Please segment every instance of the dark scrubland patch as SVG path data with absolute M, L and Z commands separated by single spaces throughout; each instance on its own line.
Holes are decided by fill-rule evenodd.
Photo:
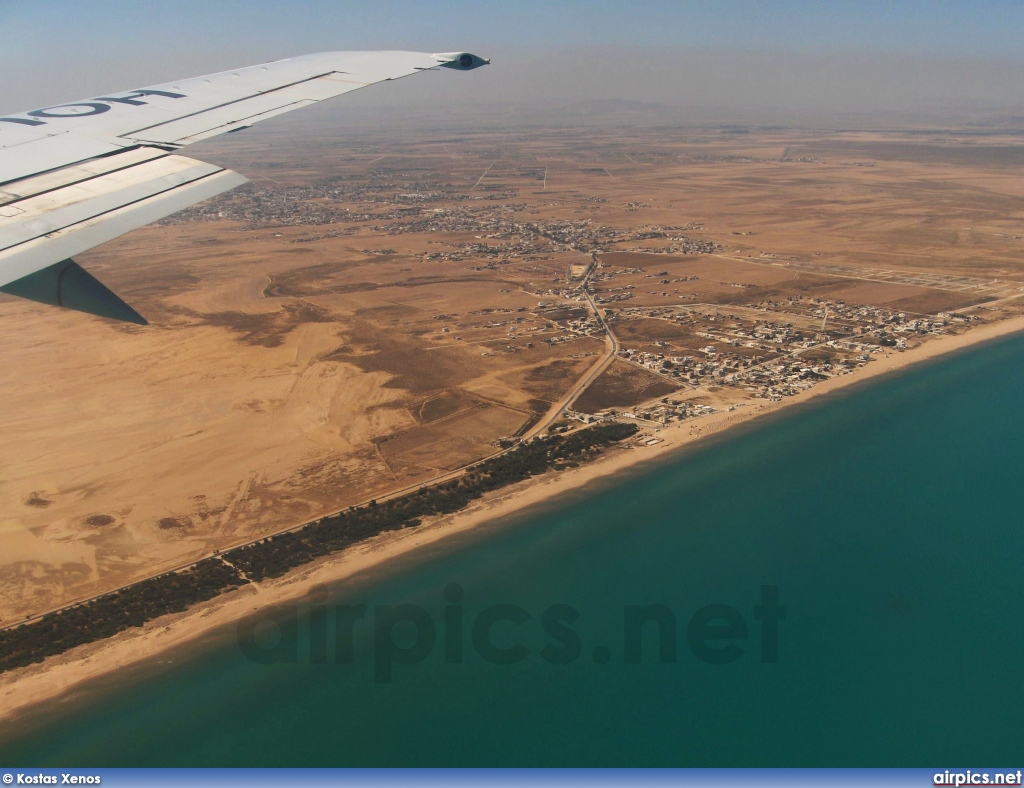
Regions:
M 636 424 L 602 424 L 569 434 L 538 438 L 503 455 L 478 464 L 458 479 L 379 504 L 375 503 L 319 519 L 295 531 L 280 534 L 250 545 L 229 551 L 223 558 L 206 558 L 187 570 L 157 576 L 89 601 L 42 617 L 39 621 L 0 631 L 0 672 L 33 664 L 83 644 L 104 639 L 163 615 L 180 612 L 246 583 L 285 575 L 289 570 L 386 532 L 419 525 L 423 517 L 456 512 L 487 493 L 554 469 L 572 467 L 595 456 L 608 447 L 637 433 Z
M 925 221 L 921 225 L 896 229 L 886 232 L 879 232 L 873 236 L 879 247 L 895 251 L 906 250 L 912 254 L 922 248 L 940 248 L 951 249 L 961 245 L 959 229 L 939 226 L 937 220 Z M 956 200 L 957 194 L 950 198 L 950 189 L 946 187 L 941 196 L 931 196 L 930 204 L 955 212 L 963 205 L 964 199 Z M 920 200 L 922 191 L 928 191 L 928 186 L 923 185 L 920 189 L 909 188 L 905 189 L 905 198 L 909 201 Z M 963 196 L 975 206 L 981 207 L 975 195 L 967 193 Z M 935 187 L 941 184 L 930 184 Z
M 283 304 L 278 311 L 265 313 L 226 312 L 220 313 L 199 313 L 185 307 L 174 307 L 170 311 L 175 314 L 198 319 L 200 325 L 218 326 L 240 334 L 238 341 L 244 344 L 271 348 L 280 346 L 287 335 L 300 326 L 309 323 L 332 323 L 334 319 L 329 310 L 309 303 L 301 302 Z
M 34 493 L 25 501 L 25 505 L 38 508 L 44 508 L 53 504 L 53 501 L 43 498 L 38 493 Z
M 993 166 L 1024 167 L 1024 147 L 1018 145 L 932 144 L 893 141 L 889 142 L 824 142 L 795 146 L 790 154 L 793 158 L 811 156 L 827 157 L 834 160 L 838 157 L 857 159 L 869 159 L 923 163 L 949 164 L 963 166 Z
M 477 400 L 463 392 L 456 390 L 443 392 L 421 403 L 416 413 L 418 420 L 424 424 L 439 420 L 479 404 Z
M 635 252 L 609 251 L 598 254 L 600 260 L 607 265 L 626 268 L 638 268 L 642 270 L 662 270 L 666 266 L 676 263 L 688 264 L 692 265 L 694 261 L 694 256 L 689 256 L 666 254 L 658 254 L 650 252 Z
M 717 293 L 708 299 L 722 305 L 745 306 L 765 300 L 780 300 L 794 294 L 812 296 L 831 297 L 826 293 L 820 292 L 844 285 L 848 287 L 851 280 L 847 278 L 810 274 L 798 274 L 795 278 L 768 286 L 760 286 L 745 288 L 729 288 L 735 292 Z
M 516 384 L 518 388 L 532 395 L 529 406 L 533 412 L 545 412 L 552 402 L 564 393 L 583 372 L 584 367 L 593 364 L 596 359 L 592 357 L 581 359 L 557 359 L 546 364 L 529 370 Z
M 541 413 L 533 413 L 520 427 L 516 432 L 513 437 L 518 438 L 525 434 L 530 429 L 542 418 L 543 414 Z M 504 441 L 500 441 L 499 443 L 503 448 L 507 447 L 508 443 Z
M 551 321 L 563 321 L 581 319 L 587 317 L 590 313 L 584 308 L 567 308 L 540 312 L 537 315 Z
M 594 413 L 612 407 L 629 407 L 651 399 L 669 394 L 677 390 L 678 386 L 655 374 L 622 361 L 615 361 L 575 402 L 575 409 L 583 412 Z
M 349 325 L 343 345 L 322 357 L 327 361 L 341 361 L 355 365 L 364 372 L 384 372 L 394 376 L 384 386 L 391 388 L 401 388 L 419 396 L 438 392 L 466 382 L 479 374 L 478 368 L 465 358 L 465 351 L 458 348 L 432 351 L 427 351 L 417 342 L 396 332 L 387 330 L 380 323 L 356 317 Z
M 332 294 L 349 294 L 357 292 L 368 292 L 389 287 L 415 287 L 425 285 L 458 283 L 463 282 L 500 281 L 505 284 L 517 284 L 499 280 L 494 280 L 482 275 L 447 276 L 442 274 L 399 278 L 392 281 L 359 281 L 339 280 L 338 276 L 354 268 L 371 266 L 380 261 L 380 257 L 376 256 L 371 260 L 320 264 L 272 274 L 272 282 L 263 290 L 266 297 L 297 297 Z M 387 257 L 393 261 L 402 255 Z
M 807 362 L 824 362 L 835 363 L 845 357 L 846 354 L 835 351 L 828 348 L 819 347 L 809 349 L 800 354 L 799 358 Z
M 784 295 L 788 293 L 797 293 L 806 294 L 829 288 L 850 284 L 851 279 L 843 277 L 800 273 L 795 278 L 784 281 L 768 287 L 748 288 L 740 292 L 741 300 L 752 301 L 752 298 L 742 299 L 743 294 L 754 294 L 759 295 L 763 292 L 773 296 Z
M 389 464 L 393 461 L 415 465 L 420 467 L 453 470 L 493 454 L 493 440 L 514 434 L 528 415 L 521 411 L 484 402 L 480 402 L 447 417 L 384 437 L 376 441 L 384 458 Z
M 666 320 L 648 319 L 643 318 L 639 319 L 624 319 L 614 324 L 616 334 L 622 339 L 633 339 L 642 341 L 665 340 L 681 340 L 694 338 L 695 335 L 684 327 Z
M 113 516 L 99 514 L 90 516 L 85 519 L 85 523 L 90 526 L 99 527 L 106 526 L 112 524 L 116 521 Z
M 332 294 L 337 294 L 341 295 L 359 292 L 372 292 L 386 287 L 397 286 L 397 283 L 359 282 L 336 286 L 325 292 Z
M 781 354 L 777 351 L 767 350 L 757 347 L 752 348 L 744 346 L 734 346 L 730 345 L 726 348 L 719 343 L 716 344 L 730 354 L 736 356 L 743 358 L 754 358 L 761 357 L 763 361 L 778 357 Z
M 325 263 L 272 274 L 270 283 L 264 290 L 264 297 L 300 297 L 332 292 L 332 287 L 339 283 L 332 281 L 334 277 L 352 269 L 367 264 L 362 262 L 343 262 Z
M 953 311 L 967 307 L 995 300 L 995 296 L 988 296 L 942 291 L 933 291 L 902 299 L 886 304 L 887 308 L 897 312 L 902 311 L 924 314 Z
M 175 529 L 182 529 L 191 528 L 194 524 L 192 518 L 184 515 L 180 517 L 171 517 L 161 518 L 158 522 L 158 526 L 162 529 L 166 530 Z
M 391 282 L 359 282 L 333 285 L 314 292 L 318 294 L 349 294 L 357 292 L 370 292 L 385 288 L 396 287 L 406 288 L 438 284 L 452 284 L 464 282 L 471 282 L 490 281 L 480 277 L 465 276 L 461 277 L 452 277 L 441 275 L 432 276 L 414 277 L 407 280 L 402 280 Z
M 533 426 L 541 420 L 553 404 L 554 398 L 550 401 L 537 398 L 533 398 L 527 401 L 527 406 L 531 414 L 523 424 L 514 432 L 514 437 L 520 437 L 530 430 Z
M 388 322 L 394 325 L 401 323 L 413 312 L 419 312 L 419 309 L 403 304 L 384 304 L 362 309 L 356 311 L 356 316 L 367 320 L 381 322 Z
M 525 379 L 532 381 L 539 381 L 564 380 L 571 377 L 578 363 L 576 360 L 563 359 L 559 359 L 542 366 L 531 369 Z
M 196 514 L 201 523 L 206 523 L 209 519 L 219 517 L 227 510 L 227 505 L 214 508 L 210 508 L 203 504 L 201 504 Z
M 90 272 L 131 303 L 143 303 L 151 301 L 159 301 L 168 297 L 193 291 L 202 282 L 201 278 L 193 274 L 183 265 L 170 263 L 157 266 L 148 265 L 100 265 L 90 267 Z

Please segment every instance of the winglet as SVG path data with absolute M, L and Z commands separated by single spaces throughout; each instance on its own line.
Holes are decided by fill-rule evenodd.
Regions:
M 59 306 L 115 320 L 148 326 L 147 321 L 113 292 L 71 259 L 67 259 L 0 287 L 1 292 L 49 305 Z
M 458 70 L 471 70 L 486 65 L 490 64 L 491 61 L 480 57 L 471 53 L 460 52 L 450 53 L 434 54 L 433 56 L 438 59 L 444 61 L 439 65 Z

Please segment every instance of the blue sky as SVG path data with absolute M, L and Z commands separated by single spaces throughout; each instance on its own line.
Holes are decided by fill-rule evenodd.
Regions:
M 497 70 L 474 86 L 478 99 L 506 90 L 517 100 L 575 89 L 587 97 L 631 97 L 678 103 L 697 99 L 671 82 L 695 73 L 723 101 L 746 101 L 763 93 L 764 72 L 780 71 L 772 83 L 779 97 L 819 104 L 831 93 L 863 104 L 876 86 L 889 101 L 941 100 L 947 87 L 949 101 L 972 98 L 1014 105 L 1014 85 L 1024 58 L 1024 1 L 860 0 L 856 1 L 637 0 L 633 2 L 532 0 L 433 1 L 219 0 L 0 0 L 0 59 L 6 76 L 0 96 L 0 111 L 9 111 L 298 54 L 328 49 L 403 48 L 436 51 L 465 48 L 496 58 Z M 909 74 L 916 88 L 885 93 L 886 83 Z M 680 53 L 688 70 L 673 72 L 672 52 Z
M 158 46 L 228 46 L 303 51 L 309 48 L 349 48 L 394 46 L 431 48 L 431 42 L 467 41 L 481 45 L 583 45 L 749 47 L 786 50 L 845 49 L 943 54 L 1024 56 L 1024 4 L 1018 0 L 987 0 L 980 2 L 940 0 L 834 0 L 827 2 L 804 0 L 674 0 L 601 1 L 563 0 L 466 0 L 448 3 L 429 0 L 328 1 L 324 0 L 160 0 L 0 0 L 3 48 L 27 49 L 61 43 L 79 48 L 85 41 L 117 46 L 149 41 Z

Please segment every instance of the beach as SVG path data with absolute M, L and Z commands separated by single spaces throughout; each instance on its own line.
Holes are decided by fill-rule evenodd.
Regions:
M 671 424 L 657 432 L 658 444 L 613 448 L 595 461 L 576 469 L 546 474 L 481 499 L 459 513 L 423 523 L 420 527 L 379 536 L 340 554 L 327 557 L 277 579 L 244 586 L 180 614 L 159 618 L 138 629 L 121 633 L 112 638 L 84 645 L 39 664 L 0 675 L 0 717 L 8 720 L 36 706 L 73 694 L 84 682 L 101 677 L 113 677 L 119 669 L 148 662 L 165 652 L 226 628 L 257 609 L 277 605 L 306 596 L 315 587 L 356 577 L 394 560 L 501 518 L 506 518 L 648 463 L 657 463 L 745 423 L 913 365 L 1024 330 L 1024 316 L 978 326 L 962 334 L 936 338 L 910 350 L 882 355 L 855 372 L 823 381 L 811 389 L 777 403 L 749 404 L 734 410 Z

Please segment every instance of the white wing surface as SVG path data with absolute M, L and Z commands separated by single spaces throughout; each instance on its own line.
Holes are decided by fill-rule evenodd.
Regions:
M 259 121 L 373 84 L 440 67 L 468 71 L 490 62 L 468 53 L 433 54 L 395 51 L 321 53 L 0 117 L 0 291 L 101 316 L 145 324 L 144 319 L 70 259 L 74 255 L 247 181 L 235 172 L 173 154 L 181 147 L 213 136 L 245 128 Z

